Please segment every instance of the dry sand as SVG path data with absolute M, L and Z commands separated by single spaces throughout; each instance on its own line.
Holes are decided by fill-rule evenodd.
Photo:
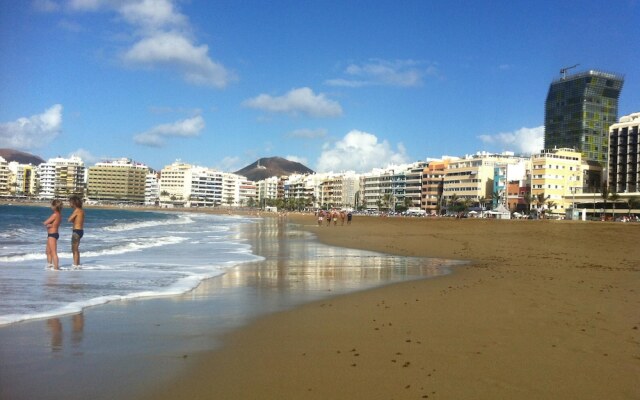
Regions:
M 171 399 L 625 399 L 640 399 L 640 250 L 638 246 L 640 224 L 583 222 L 420 219 L 356 217 L 352 226 L 316 227 L 313 216 L 291 216 L 290 220 L 317 234 L 322 243 L 396 254 L 471 260 L 470 266 L 458 268 L 454 275 L 393 285 L 323 301 L 259 319 L 246 328 L 229 335 L 223 349 L 192 358 L 190 372 L 180 380 L 169 382 L 151 397 Z

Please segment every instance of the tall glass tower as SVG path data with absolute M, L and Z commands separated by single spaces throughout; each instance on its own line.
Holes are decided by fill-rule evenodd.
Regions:
M 545 149 L 562 148 L 572 148 L 582 153 L 582 158 L 591 161 L 596 161 L 605 167 L 607 159 L 609 126 L 617 122 L 618 100 L 624 81 L 623 75 L 592 70 L 571 75 L 566 75 L 566 69 L 562 69 L 562 77 L 551 82 L 545 105 L 545 126 L 544 145 Z

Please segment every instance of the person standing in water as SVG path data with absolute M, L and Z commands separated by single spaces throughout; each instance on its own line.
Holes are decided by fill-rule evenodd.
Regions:
M 59 238 L 59 232 L 58 232 L 61 221 L 62 202 L 59 200 L 52 200 L 51 207 L 53 214 L 46 220 L 43 223 L 47 229 L 47 242 L 46 246 L 47 264 L 48 262 L 47 268 L 52 268 L 59 271 L 59 260 L 57 252 L 57 242 Z
M 72 239 L 72 243 L 71 247 L 73 256 L 73 268 L 80 268 L 80 258 L 79 245 L 84 233 L 83 227 L 85 214 L 82 205 L 82 200 L 79 196 L 75 195 L 69 198 L 69 203 L 73 209 L 73 212 L 67 221 L 73 223 Z

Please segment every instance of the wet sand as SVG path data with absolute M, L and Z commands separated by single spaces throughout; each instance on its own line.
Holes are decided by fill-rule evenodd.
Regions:
M 191 373 L 200 359 L 222 344 L 222 336 L 262 315 L 291 309 L 304 303 L 326 299 L 332 296 L 396 282 L 436 276 L 447 272 L 444 260 L 401 257 L 324 245 L 312 239 L 308 233 L 292 229 L 286 220 L 281 218 L 265 218 L 254 223 L 241 225 L 233 235 L 244 239 L 266 260 L 236 266 L 223 276 L 205 281 L 195 290 L 180 296 L 111 303 L 87 309 L 83 313 L 44 320 L 26 322 L 0 327 L 0 399 L 137 399 Z
M 356 217 L 352 226 L 317 227 L 312 216 L 290 216 L 291 220 L 317 235 L 322 243 L 399 255 L 439 257 L 472 261 L 468 267 L 457 267 L 454 274 L 432 279 L 401 283 L 324 300 L 258 319 L 247 327 L 225 336 L 223 348 L 195 356 L 186 375 L 158 386 L 149 399 L 635 399 L 640 398 L 640 251 L 638 243 L 640 224 L 555 221 L 521 221 L 380 218 Z

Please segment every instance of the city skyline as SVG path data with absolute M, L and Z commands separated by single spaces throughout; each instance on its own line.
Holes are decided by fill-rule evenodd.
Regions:
M 262 157 L 281 156 L 302 163 L 319 172 L 350 170 L 364 172 L 385 162 L 406 163 L 444 155 L 459 156 L 480 151 L 530 153 L 542 148 L 545 101 L 550 82 L 559 77 L 559 69 L 580 63 L 575 72 L 596 69 L 624 74 L 625 84 L 620 97 L 618 117 L 636 112 L 640 106 L 640 83 L 632 54 L 637 54 L 640 46 L 634 23 L 640 13 L 637 1 L 621 1 L 603 7 L 597 2 L 510 2 L 490 7 L 472 3 L 418 2 L 369 4 L 362 2 L 284 2 L 273 4 L 166 0 L 115 1 L 103 0 L 38 0 L 30 2 L 0 1 L 0 50 L 5 55 L 0 71 L 0 146 L 31 152 L 46 158 L 76 154 L 91 164 L 105 158 L 128 157 L 158 169 L 177 160 L 233 172 Z

